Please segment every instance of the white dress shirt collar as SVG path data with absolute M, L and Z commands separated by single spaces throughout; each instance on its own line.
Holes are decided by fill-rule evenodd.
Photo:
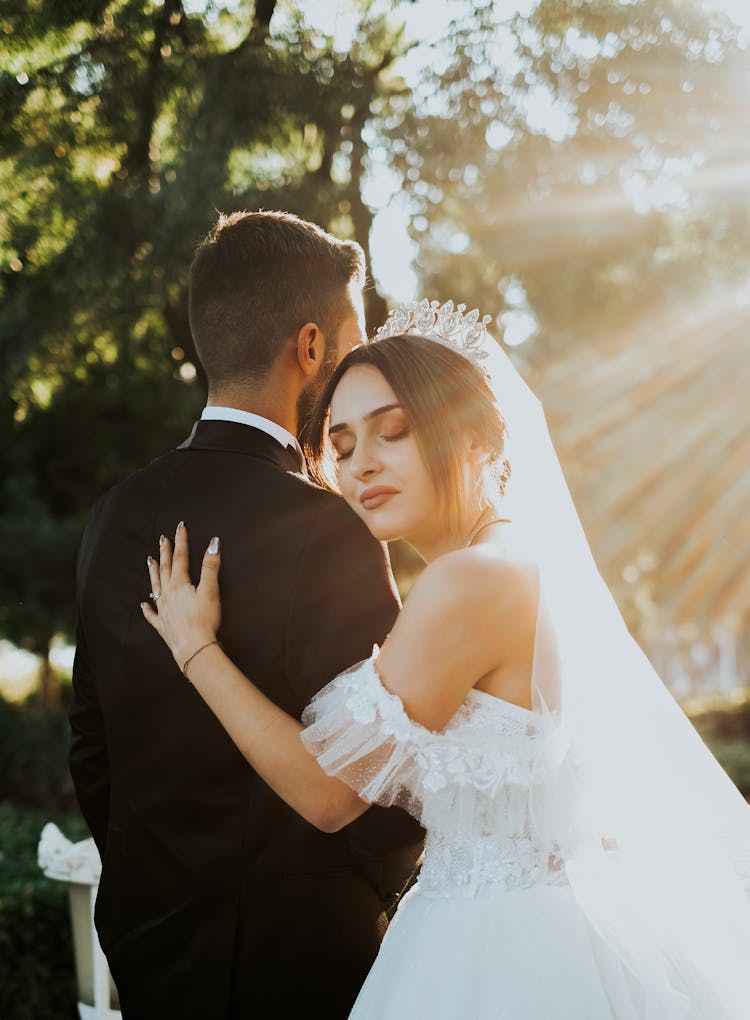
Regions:
M 219 406 L 206 406 L 201 415 L 201 420 L 222 421 L 228 421 L 247 425 L 262 431 L 278 441 L 282 447 L 292 446 L 298 453 L 304 464 L 304 457 L 297 438 L 283 426 L 258 414 L 235 408 Z

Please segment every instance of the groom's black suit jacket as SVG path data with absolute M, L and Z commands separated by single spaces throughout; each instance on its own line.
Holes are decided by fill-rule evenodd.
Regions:
M 325 835 L 294 813 L 253 771 L 176 666 L 168 649 L 143 618 L 138 603 L 147 596 L 146 554 L 157 552 L 159 533 L 172 535 L 180 518 L 189 526 L 192 576 L 197 578 L 202 551 L 214 533 L 222 538 L 222 643 L 229 656 L 278 705 L 297 717 L 314 693 L 344 668 L 368 656 L 393 623 L 398 608 L 384 551 L 343 501 L 299 476 L 296 455 L 259 430 L 231 422 L 201 421 L 188 442 L 112 489 L 94 506 L 82 539 L 78 571 L 79 629 L 73 681 L 71 768 L 80 804 L 104 860 L 95 921 L 120 994 L 125 1020 L 222 1020 L 226 1018 L 345 1017 L 376 954 L 383 929 L 383 902 L 400 888 L 415 864 L 421 832 L 400 810 L 373 808 L 342 832 Z

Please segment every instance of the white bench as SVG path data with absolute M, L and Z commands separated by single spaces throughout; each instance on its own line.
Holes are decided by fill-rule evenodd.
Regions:
M 122 1020 L 117 994 L 106 960 L 99 943 L 94 924 L 94 907 L 101 871 L 101 860 L 92 838 L 72 844 L 53 823 L 48 823 L 42 831 L 38 847 L 38 863 L 45 875 L 51 879 L 66 882 L 68 886 L 78 992 L 78 1009 L 80 1020 Z

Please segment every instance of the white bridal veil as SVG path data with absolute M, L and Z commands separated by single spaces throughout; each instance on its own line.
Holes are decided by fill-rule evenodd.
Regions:
M 425 302 L 393 312 L 379 336 L 411 331 L 450 345 L 481 365 L 508 426 L 507 455 L 513 474 L 502 507 L 540 568 L 540 601 L 533 674 L 533 704 L 548 739 L 542 742 L 546 780 L 532 789 L 531 818 L 542 845 L 555 846 L 575 896 L 603 940 L 614 948 L 645 990 L 642 1016 L 656 1020 L 683 1016 L 750 1018 L 750 808 L 708 751 L 627 629 L 616 604 L 597 570 L 549 435 L 542 406 L 497 343 L 490 338 L 477 314 Z

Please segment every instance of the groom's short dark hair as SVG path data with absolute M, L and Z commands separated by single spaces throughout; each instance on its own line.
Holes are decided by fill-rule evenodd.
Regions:
M 338 239 L 317 226 L 290 213 L 276 211 L 242 212 L 222 215 L 196 250 L 190 270 L 189 295 L 190 326 L 197 353 L 211 387 L 233 382 L 262 380 L 287 340 L 307 322 L 317 322 L 330 343 L 348 311 L 347 288 L 352 280 L 360 287 L 364 284 L 364 253 L 357 243 Z

